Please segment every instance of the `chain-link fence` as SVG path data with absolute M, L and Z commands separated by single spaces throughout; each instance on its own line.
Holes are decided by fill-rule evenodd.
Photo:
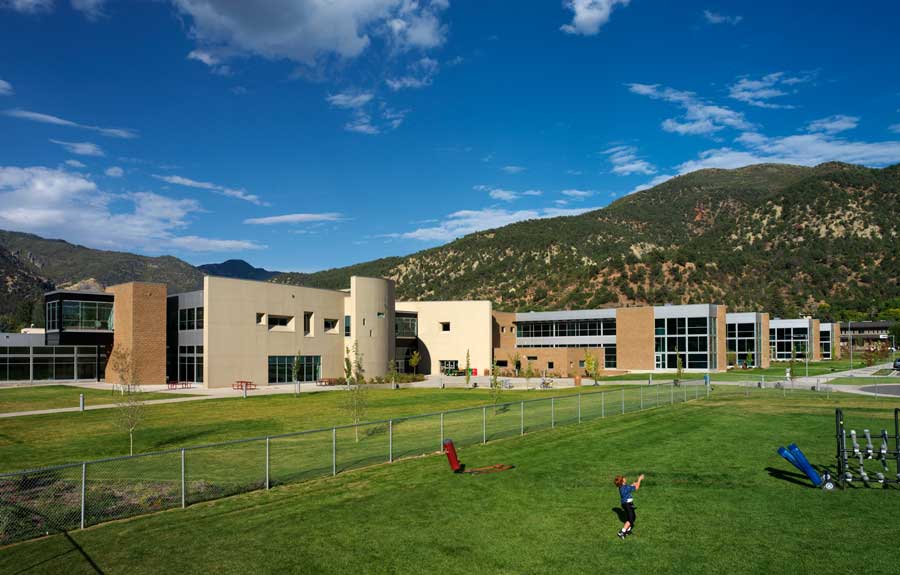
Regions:
M 709 388 L 702 379 L 674 383 L 633 385 L 612 391 L 588 391 L 567 395 L 496 404 L 314 430 L 93 461 L 0 475 L 0 545 L 109 521 L 177 507 L 283 484 L 321 477 L 401 458 L 439 452 L 445 438 L 452 438 L 457 446 L 475 445 L 502 438 L 709 397 Z

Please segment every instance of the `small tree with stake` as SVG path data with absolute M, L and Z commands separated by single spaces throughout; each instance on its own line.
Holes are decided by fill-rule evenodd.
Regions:
M 597 383 L 597 373 L 599 369 L 599 363 L 598 359 L 589 352 L 585 352 L 584 366 L 585 372 L 587 376 L 593 379 L 595 386 Z
M 678 347 L 676 347 L 676 372 L 674 382 L 674 386 L 679 386 L 683 378 L 683 362 L 682 357 L 679 351 Z
M 302 375 L 302 361 L 301 350 L 298 346 L 298 349 L 294 358 L 292 366 L 292 378 L 296 385 L 296 389 L 299 391 L 300 376 Z
M 144 403 L 140 396 L 140 389 L 136 382 L 135 364 L 129 349 L 117 348 L 109 359 L 112 370 L 116 373 L 122 392 L 116 406 L 116 421 L 118 426 L 129 433 L 129 454 L 134 456 L 133 435 L 135 430 L 144 419 Z
M 465 384 L 467 388 L 470 386 L 471 378 L 471 374 L 470 353 L 468 348 L 466 353 L 465 372 Z
M 359 351 L 357 342 L 354 342 L 353 347 L 346 349 L 347 355 L 345 359 L 345 375 L 347 375 L 348 387 L 342 406 L 343 411 L 351 418 L 354 424 L 355 442 L 359 441 L 358 425 L 364 417 L 367 409 L 367 391 L 364 378 L 364 370 L 362 364 L 362 355 Z
M 524 373 L 526 380 L 526 388 L 530 387 L 530 379 L 534 377 L 535 375 L 534 369 L 531 361 L 528 361 Z
M 496 413 L 498 403 L 500 402 L 502 391 L 502 387 L 498 377 L 498 369 L 495 361 L 492 365 L 491 372 L 490 387 L 490 391 L 492 402 L 494 409 L 494 413 Z
M 411 354 L 408 363 L 414 370 L 414 374 L 417 374 L 417 367 L 421 361 L 421 356 L 417 350 Z

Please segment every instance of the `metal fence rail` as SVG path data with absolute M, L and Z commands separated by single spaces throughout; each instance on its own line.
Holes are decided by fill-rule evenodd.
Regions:
M 675 384 L 636 385 L 613 391 L 587 391 L 583 393 L 496 404 L 248 439 L 8 473 L 0 475 L 0 545 L 120 519 L 288 483 L 332 475 L 367 466 L 441 451 L 443 440 L 451 437 L 458 446 L 474 445 L 542 430 L 705 398 L 710 392 L 703 380 L 690 380 Z

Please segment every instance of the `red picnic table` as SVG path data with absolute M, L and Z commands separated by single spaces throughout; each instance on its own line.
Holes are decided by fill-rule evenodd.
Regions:
M 255 390 L 256 388 L 252 381 L 239 380 L 232 384 L 232 389 L 239 390 Z

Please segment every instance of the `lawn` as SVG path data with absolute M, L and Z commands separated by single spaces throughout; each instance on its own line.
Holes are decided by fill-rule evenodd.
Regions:
M 299 395 L 280 395 L 208 400 L 146 406 L 144 419 L 135 432 L 135 453 L 141 453 L 232 440 L 273 435 L 350 423 L 349 416 L 340 408 L 344 397 L 339 390 Z M 0 419 L 0 471 L 12 471 L 124 455 L 128 449 L 128 436 L 116 424 L 117 414 L 115 409 L 53 414 Z M 490 403 L 490 396 L 487 390 L 445 389 L 410 389 L 406 390 L 369 390 L 367 411 L 363 420 L 375 420 L 455 409 Z M 503 391 L 503 401 L 516 401 L 577 393 L 576 389 L 545 391 Z M 620 386 L 602 386 L 604 390 L 618 390 Z M 596 391 L 591 386 L 583 391 Z
M 900 384 L 900 377 L 859 377 L 855 378 L 847 377 L 841 377 L 828 382 L 834 385 L 853 385 L 860 386 L 871 385 Z
M 49 409 L 79 407 L 79 394 L 84 394 L 86 405 L 112 404 L 116 402 L 118 398 L 113 389 L 104 390 L 63 385 L 49 385 L 45 386 L 28 386 L 4 388 L 0 388 L 0 413 L 5 413 Z M 149 392 L 145 392 L 140 395 L 144 400 L 167 399 L 185 396 L 181 394 Z
M 734 573 L 853 573 L 864 563 L 866 570 L 889 573 L 896 568 L 895 542 L 900 535 L 900 489 L 861 488 L 829 493 L 814 489 L 774 452 L 777 447 L 795 440 L 816 466 L 833 464 L 833 408 L 841 404 L 849 427 L 878 429 L 889 425 L 893 403 L 863 397 L 798 393 L 786 400 L 764 390 L 744 399 L 722 386 L 710 400 L 625 415 L 460 449 L 461 459 L 471 467 L 503 462 L 517 465 L 513 471 L 481 476 L 452 476 L 442 456 L 407 460 L 192 506 L 0 548 L 0 572 L 21 573 L 357 573 L 554 573 L 623 572 Z M 618 498 L 611 482 L 617 472 L 633 477 L 642 472 L 648 477 L 636 497 L 638 520 L 634 536 L 624 542 L 616 538 Z
M 789 366 L 789 362 L 772 362 L 770 368 L 734 369 L 727 372 L 710 374 L 712 381 L 733 381 L 758 380 L 760 376 L 782 379 L 785 377 L 785 371 Z M 817 361 L 808 364 L 808 373 L 811 377 L 830 374 L 837 372 L 851 370 L 851 365 L 849 359 Z M 629 374 L 601 377 L 599 381 L 647 381 L 650 374 L 643 374 Z M 671 381 L 677 373 L 673 372 L 658 372 L 653 374 L 654 381 Z M 807 367 L 805 363 L 798 360 L 795 364 L 795 377 L 802 377 L 807 375 Z M 703 373 L 684 372 L 683 379 L 702 379 Z M 865 363 L 860 359 L 854 359 L 853 369 L 866 367 Z

